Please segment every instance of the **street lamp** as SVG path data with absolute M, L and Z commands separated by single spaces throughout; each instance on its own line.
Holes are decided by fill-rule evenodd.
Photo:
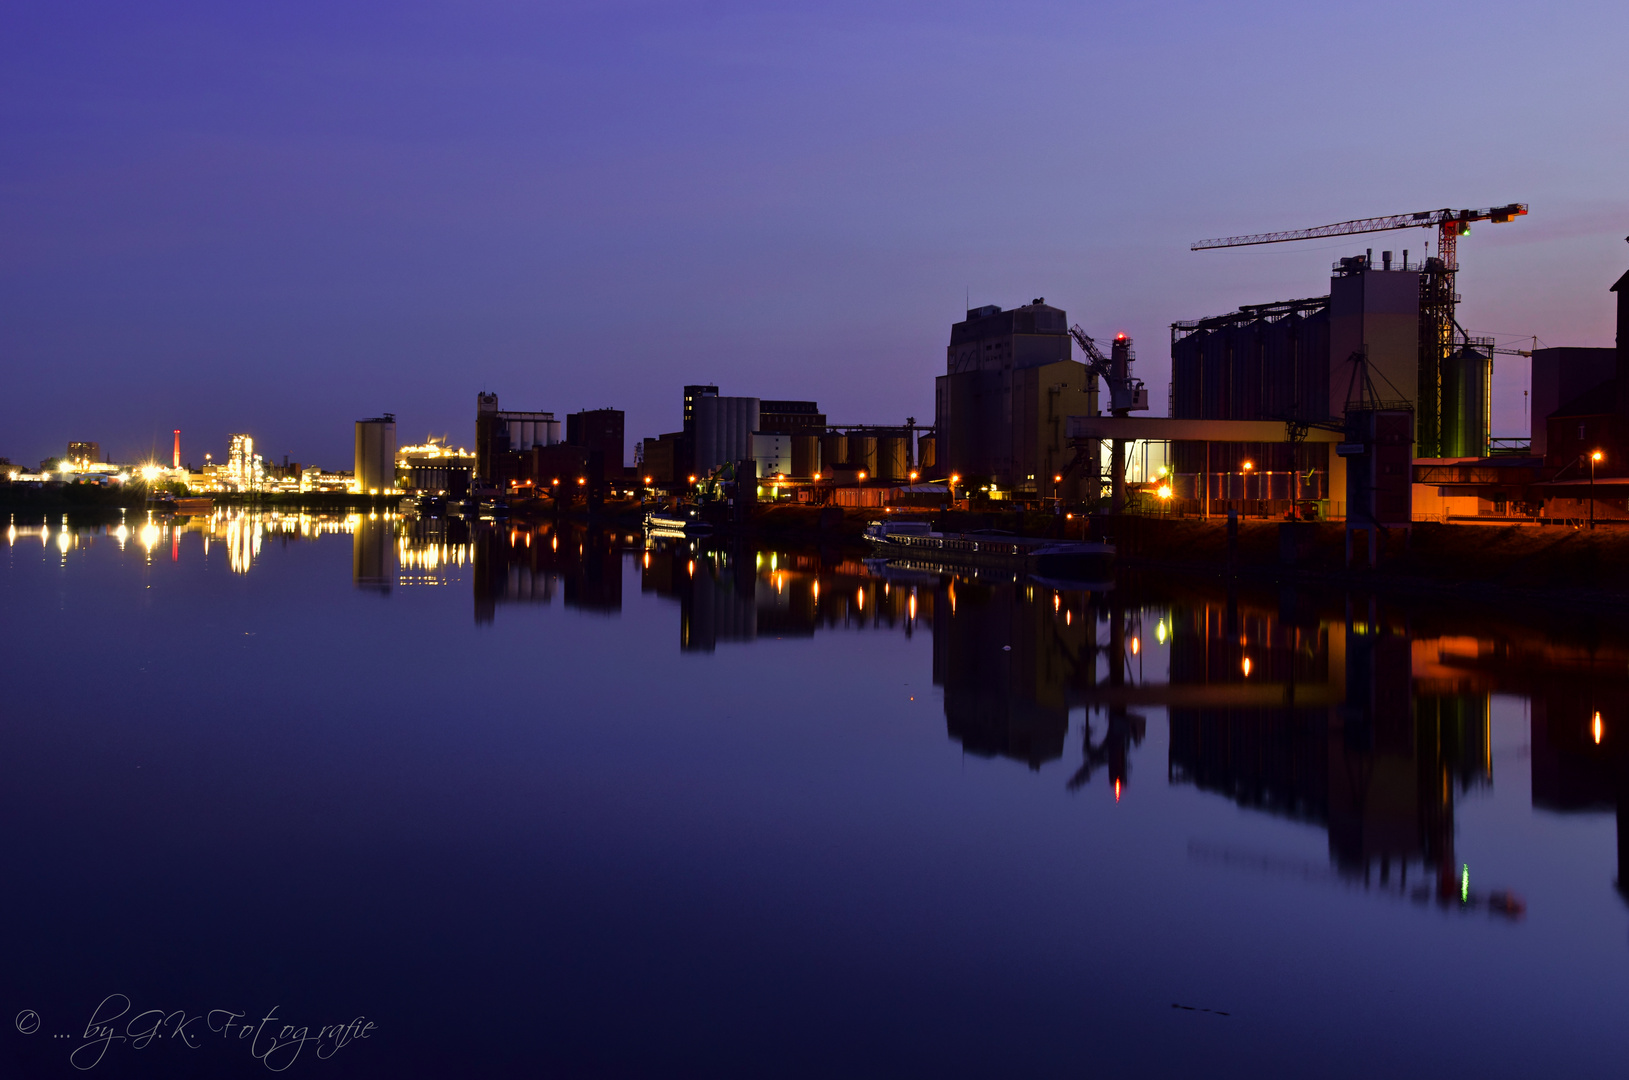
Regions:
M 1590 455 L 1589 520 L 1589 527 L 1592 531 L 1595 527 L 1594 513 L 1595 505 L 1594 491 L 1595 471 L 1596 464 L 1604 460 L 1604 453 L 1597 448 Z

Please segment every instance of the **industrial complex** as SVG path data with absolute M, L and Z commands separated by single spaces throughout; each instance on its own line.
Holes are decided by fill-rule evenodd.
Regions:
M 724 394 L 715 384 L 683 384 L 677 430 L 628 442 L 623 411 L 608 407 L 569 414 L 502 408 L 494 391 L 477 394 L 471 450 L 444 436 L 400 446 L 393 413 L 356 421 L 353 468 L 336 472 L 262 460 L 249 434 L 233 434 L 222 460 L 183 466 L 178 429 L 172 462 L 109 464 L 96 441 L 79 440 L 35 471 L 8 465 L 1 477 L 14 484 L 158 482 L 199 494 L 342 492 L 360 496 L 422 495 L 494 505 L 535 500 L 596 505 L 610 498 L 792 502 L 862 508 L 1003 505 L 1090 514 L 1243 515 L 1295 521 L 1344 520 L 1351 531 L 1408 528 L 1413 521 L 1597 522 L 1629 519 L 1629 376 L 1622 344 L 1629 273 L 1614 284 L 1620 335 L 1616 347 L 1508 349 L 1464 331 L 1456 316 L 1459 241 L 1475 223 L 1507 224 L 1528 214 L 1525 203 L 1473 210 L 1440 210 L 1347 221 L 1317 228 L 1200 241 L 1194 251 L 1419 229 L 1428 233 L 1418 249 L 1362 249 L 1333 262 L 1326 290 L 1177 321 L 1170 325 L 1171 376 L 1163 416 L 1154 416 L 1127 335 L 1106 339 L 1106 350 L 1062 309 L 1039 298 L 1012 308 L 978 306 L 950 326 L 943 373 L 935 376 L 933 418 L 878 425 L 838 422 L 813 401 Z M 1491 428 L 1491 376 L 1497 354 L 1517 354 L 1531 361 L 1531 426 L 1524 438 L 1495 438 Z

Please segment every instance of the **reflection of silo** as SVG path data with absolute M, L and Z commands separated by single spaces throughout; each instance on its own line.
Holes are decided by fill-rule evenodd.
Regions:
M 820 443 L 818 435 L 794 435 L 790 437 L 791 443 L 791 475 L 800 478 L 812 477 L 815 472 L 819 471 L 819 460 Z
M 930 476 L 936 468 L 936 438 L 931 435 L 925 435 L 918 438 L 917 443 L 917 467 L 925 479 Z
M 353 533 L 353 581 L 356 586 L 388 593 L 390 589 L 389 561 L 391 552 L 391 536 L 387 521 L 376 519 L 360 519 Z
M 828 473 L 840 466 L 848 463 L 849 441 L 847 435 L 835 434 L 828 434 L 821 437 L 820 444 L 820 468 Z
M 850 463 L 863 470 L 870 476 L 877 476 L 878 452 L 878 439 L 874 436 L 849 436 L 849 451 Z
M 907 439 L 901 436 L 884 436 L 877 439 L 877 454 L 875 475 L 879 478 L 893 480 L 906 479 L 908 471 Z
M 381 417 L 356 421 L 355 426 L 355 476 L 358 488 L 364 494 L 386 491 L 395 486 L 396 427 L 393 414 L 386 413 Z

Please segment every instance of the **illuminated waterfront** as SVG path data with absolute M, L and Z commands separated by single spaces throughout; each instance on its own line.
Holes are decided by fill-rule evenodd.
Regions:
M 623 531 L 407 517 L 220 512 L 191 519 L 13 523 L 7 528 L 3 645 L 14 677 L 1 729 L 6 863 L 29 888 L 8 892 L 5 967 L 12 1009 L 77 1020 L 115 990 L 154 1007 L 284 1007 L 282 1015 L 367 1016 L 380 1027 L 333 1075 L 1111 1075 L 1228 1071 L 1613 1075 L 1624 1049 L 1615 1011 L 1629 989 L 1629 911 L 1622 897 L 1629 644 L 1606 623 L 1549 626 L 1342 595 L 1265 595 L 1128 578 L 1112 593 L 875 567 L 856 553 L 654 541 Z M 259 1061 L 158 1046 L 112 1049 L 109 1075 L 259 1075 Z M 69 1075 L 66 1040 L 37 1052 L 10 1036 L 11 1075 Z

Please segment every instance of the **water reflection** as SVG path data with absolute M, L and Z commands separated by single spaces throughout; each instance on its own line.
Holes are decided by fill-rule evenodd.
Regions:
M 622 610 L 622 570 L 624 554 L 633 539 L 616 530 L 562 526 L 557 523 L 506 526 L 487 523 L 476 527 L 472 538 L 475 622 L 493 623 L 498 604 L 551 604 L 558 588 L 565 607 L 596 614 L 616 614 Z
M 1492 700 L 1506 694 L 1527 701 L 1532 806 L 1551 814 L 1612 813 L 1619 824 L 1615 887 L 1626 893 L 1629 798 L 1629 645 L 1611 634 L 1389 606 L 1364 597 L 1170 592 L 1124 580 L 1118 590 L 1097 591 L 889 568 L 832 550 L 771 551 L 724 543 L 653 541 L 615 529 L 548 523 L 525 525 L 437 518 L 222 510 L 192 519 L 129 514 L 119 521 L 80 525 L 67 518 L 7 523 L 7 546 L 67 564 L 99 544 L 155 562 L 223 554 L 230 573 L 250 573 L 271 547 L 348 534 L 354 585 L 386 596 L 396 587 L 470 584 L 475 623 L 492 624 L 503 606 L 553 604 L 600 617 L 624 612 L 624 580 L 636 576 L 640 593 L 672 605 L 676 647 L 700 654 L 762 638 L 795 639 L 840 632 L 931 633 L 931 679 L 941 692 L 945 735 L 968 755 L 1013 761 L 1037 772 L 1059 762 L 1058 783 L 1073 793 L 1132 794 L 1152 717 L 1168 720 L 1167 784 L 1211 795 L 1253 812 L 1314 826 L 1327 834 L 1328 874 L 1350 886 L 1510 913 L 1520 910 L 1510 882 L 1472 882 L 1456 842 L 1456 814 L 1463 802 L 1493 790 Z M 1202 855 L 1234 866 L 1285 869 L 1272 853 L 1207 848 Z
M 115 521 L 64 514 L 23 522 L 13 515 L 5 532 L 9 548 L 34 543 L 55 548 L 65 566 L 73 553 L 92 550 L 98 542 L 112 542 L 121 552 L 133 544 L 149 561 L 167 556 L 170 562 L 182 562 L 184 539 L 189 547 L 195 542 L 203 559 L 224 552 L 230 572 L 248 574 L 268 543 L 285 544 L 326 535 L 355 533 L 359 519 L 356 515 L 309 513 L 301 511 L 268 511 L 232 506 L 198 516 L 130 510 L 123 511 Z

